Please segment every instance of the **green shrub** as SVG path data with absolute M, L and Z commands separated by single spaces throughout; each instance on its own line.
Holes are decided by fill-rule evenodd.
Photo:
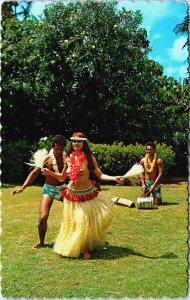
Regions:
M 98 162 L 100 169 L 105 173 L 112 175 L 123 175 L 131 168 L 133 164 L 139 162 L 141 158 L 145 155 L 145 146 L 140 144 L 130 145 L 125 146 L 122 142 L 120 143 L 115 142 L 111 145 L 103 144 L 90 144 L 92 151 Z M 29 173 L 30 167 L 24 164 L 24 162 L 29 162 L 33 152 L 40 148 L 45 148 L 50 151 L 51 145 L 51 138 L 49 137 L 47 138 L 42 138 L 36 143 L 32 145 L 26 141 L 18 141 L 15 143 L 8 143 L 2 145 L 2 183 L 22 182 L 26 177 Z M 166 146 L 165 144 L 157 144 L 156 151 L 158 155 L 164 162 L 164 175 L 170 176 L 172 174 L 172 168 L 175 164 L 175 154 L 170 146 Z
M 37 143 L 38 149 L 44 149 L 44 147 L 47 151 L 51 151 L 50 150 L 52 146 L 52 143 L 53 135 L 49 135 L 51 136 L 45 137 L 40 138 L 40 139 Z M 69 141 L 67 139 L 66 141 L 65 152 L 67 149 Z
M 167 146 L 166 144 L 157 144 L 156 151 L 159 157 L 163 160 L 164 164 L 164 174 L 167 175 L 172 176 L 173 174 L 173 168 L 175 165 L 175 158 L 176 156 L 171 146 Z
M 52 146 L 52 142 L 53 136 L 51 135 L 47 137 L 44 137 L 40 138 L 40 139 L 37 144 L 38 145 L 38 149 L 46 149 L 47 151 L 51 151 L 50 150 Z
M 20 141 L 20 140 L 14 143 L 6 143 L 2 144 L 2 150 L 1 157 L 2 163 L 1 167 L 2 173 L 2 182 L 5 183 L 16 182 L 14 183 L 23 181 L 29 172 L 30 171 L 30 167 L 23 163 L 25 162 L 29 162 L 30 159 L 32 154 L 36 149 L 36 145 L 32 144 L 27 141 Z
M 2 144 L 2 150 L 1 157 L 2 163 L 1 168 L 2 172 L 2 176 L 1 180 L 3 184 L 6 183 L 19 183 L 23 182 L 23 181 L 29 173 L 31 169 L 28 165 L 25 164 L 25 162 L 29 162 L 32 156 L 32 155 L 36 150 L 44 148 L 48 151 L 51 149 L 53 136 L 51 135 L 49 136 L 40 138 L 36 143 L 32 144 L 29 142 L 25 140 L 22 141 L 20 140 L 14 143 L 6 143 Z M 41 182 L 43 177 L 39 177 L 36 182 Z
M 131 144 L 126 146 L 122 143 L 114 143 L 113 145 L 99 144 L 91 144 L 92 151 L 95 156 L 102 171 L 103 172 L 112 175 L 122 175 L 126 173 L 130 169 L 134 163 L 139 163 L 141 158 L 145 156 L 145 146 L 140 144 L 131 145 Z M 164 176 L 169 175 L 171 170 L 175 163 L 175 154 L 173 151 L 171 146 L 167 146 L 164 144 L 157 144 L 156 151 L 158 155 L 164 162 Z

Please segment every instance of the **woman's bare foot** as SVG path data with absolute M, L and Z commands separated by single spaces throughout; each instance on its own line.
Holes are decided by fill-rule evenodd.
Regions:
M 91 254 L 90 256 L 89 252 L 83 252 L 83 259 L 88 260 L 91 258 Z
M 39 249 L 43 247 L 45 245 L 43 243 L 39 242 L 38 244 L 34 245 L 33 244 L 33 249 Z

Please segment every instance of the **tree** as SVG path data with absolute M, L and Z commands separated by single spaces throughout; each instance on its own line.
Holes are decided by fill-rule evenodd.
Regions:
M 16 133 L 15 139 L 21 138 L 34 139 L 45 135 L 63 132 L 67 137 L 74 131 L 84 131 L 93 142 L 111 143 L 115 141 L 122 141 L 126 144 L 138 142 L 143 143 L 150 139 L 160 142 L 173 142 L 171 138 L 176 129 L 176 120 L 179 120 L 181 130 L 183 126 L 180 117 L 176 117 L 180 108 L 188 101 L 188 92 L 184 91 L 183 102 L 178 100 L 178 95 L 181 90 L 181 85 L 174 79 L 163 76 L 163 67 L 155 61 L 148 59 L 149 47 L 146 30 L 140 27 L 142 20 L 140 11 L 133 12 L 123 9 L 118 11 L 114 2 L 102 2 L 86 1 L 82 3 L 55 3 L 47 7 L 44 12 L 44 18 L 39 21 L 34 19 L 25 20 L 21 22 L 10 20 L 3 23 L 2 64 L 2 75 L 3 109 L 9 113 L 9 122 L 13 122 Z M 3 119 L 3 137 L 11 140 L 13 135 L 9 128 L 7 121 Z M 20 107 L 28 108 L 28 114 L 19 115 Z M 165 115 L 169 116 L 165 121 Z
M 2 13 L 2 20 L 8 19 L 11 18 L 16 18 L 21 17 L 24 19 L 26 19 L 30 17 L 30 12 L 32 5 L 32 1 L 24 1 L 20 3 L 18 2 L 20 1 L 11 1 L 7 2 L 3 2 L 2 5 L 1 9 Z M 21 7 L 21 11 L 20 9 Z
M 29 18 L 31 14 L 31 10 L 33 2 L 32 1 L 28 1 L 26 2 L 22 2 L 22 4 L 20 4 L 21 8 L 21 11 L 17 12 L 17 14 L 16 15 L 23 18 L 25 20 Z
M 30 51 L 32 51 L 32 40 L 33 26 L 35 25 L 35 21 L 20 21 L 15 18 L 7 19 L 2 23 L 3 27 L 2 34 L 2 89 L 1 93 L 2 103 L 2 126 L 3 124 L 2 135 L 3 139 L 7 141 L 15 141 L 30 137 L 31 140 L 36 139 L 37 123 L 35 107 L 33 105 L 32 89 L 30 85 L 26 83 L 25 77 L 27 76 L 32 77 L 32 73 L 27 75 L 27 60 L 30 60 Z
M 182 23 L 176 25 L 174 29 L 174 31 L 176 34 L 181 33 L 179 34 L 184 33 L 188 34 L 189 32 L 188 28 L 189 24 L 189 17 L 188 12 L 187 10 L 187 14 L 184 19 Z M 183 48 L 187 46 L 188 46 L 188 38 L 186 42 L 183 47 Z
M 12 1 L 8 2 L 3 2 L 1 8 L 2 20 L 4 20 L 8 18 L 12 18 L 15 17 L 16 7 L 18 6 L 18 2 L 16 1 Z

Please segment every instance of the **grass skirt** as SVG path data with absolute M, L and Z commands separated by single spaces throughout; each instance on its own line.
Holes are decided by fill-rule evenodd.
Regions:
M 112 219 L 112 208 L 110 198 L 104 195 L 100 192 L 97 197 L 88 201 L 82 202 L 75 202 L 64 199 L 63 219 L 60 230 L 54 245 L 54 251 L 59 254 L 63 256 L 70 257 L 79 257 L 82 252 L 86 250 L 88 251 L 100 246 L 104 245 L 105 241 L 105 230 L 109 225 Z

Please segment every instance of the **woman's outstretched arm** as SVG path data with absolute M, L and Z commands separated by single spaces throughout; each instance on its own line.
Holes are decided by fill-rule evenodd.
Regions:
M 102 171 L 101 171 L 95 158 L 95 157 L 92 156 L 92 160 L 95 168 L 93 171 L 93 172 L 100 180 L 107 181 L 114 181 L 118 183 L 121 183 L 122 179 L 122 176 L 112 176 L 102 173 Z

